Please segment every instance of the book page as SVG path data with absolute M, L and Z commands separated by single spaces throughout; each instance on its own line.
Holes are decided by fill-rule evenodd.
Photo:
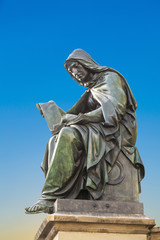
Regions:
M 51 132 L 53 131 L 55 126 L 58 124 L 60 124 L 62 118 L 65 114 L 65 113 L 62 109 L 58 107 L 54 101 L 50 101 L 46 103 L 40 103 L 36 104 L 36 105 L 42 116 L 43 117 L 46 119 L 48 126 Z

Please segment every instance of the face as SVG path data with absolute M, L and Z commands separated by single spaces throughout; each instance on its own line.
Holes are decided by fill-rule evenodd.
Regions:
M 75 78 L 80 85 L 84 85 L 84 84 L 86 81 L 89 74 L 89 73 L 82 65 L 77 62 L 74 62 L 70 64 L 68 68 L 68 71 L 71 75 L 72 76 Z

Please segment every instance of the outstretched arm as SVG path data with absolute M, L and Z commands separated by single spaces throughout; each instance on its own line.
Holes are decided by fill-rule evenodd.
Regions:
M 70 119 L 72 120 L 66 122 L 65 124 L 68 126 L 74 124 L 82 124 L 93 123 L 97 123 L 104 122 L 103 114 L 102 111 L 102 107 L 99 107 L 99 108 L 90 112 L 86 113 L 82 114 L 84 113 L 79 113 L 74 119 Z

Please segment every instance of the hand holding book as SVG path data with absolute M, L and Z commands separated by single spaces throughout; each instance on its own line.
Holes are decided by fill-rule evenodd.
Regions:
M 40 103 L 36 104 L 36 105 L 42 116 L 43 117 L 46 119 L 48 126 L 52 134 L 58 130 L 62 124 L 62 119 L 65 114 L 65 113 L 62 109 L 58 107 L 54 101 L 50 101 L 46 103 Z

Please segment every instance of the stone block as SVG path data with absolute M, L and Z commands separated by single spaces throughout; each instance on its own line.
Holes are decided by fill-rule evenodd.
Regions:
M 134 168 L 132 163 L 124 157 L 123 153 L 120 153 L 118 160 L 120 164 L 120 165 L 115 164 L 115 165 L 109 174 L 109 182 L 106 186 L 103 194 L 101 199 L 104 201 L 110 201 L 139 202 L 139 198 L 140 186 L 138 182 L 138 171 L 135 167 Z M 120 179 L 120 175 L 121 176 L 123 180 L 117 184 L 118 175 Z M 121 170 L 121 175 L 120 173 Z M 113 183 L 115 182 L 116 184 Z
M 94 233 L 72 232 L 58 232 L 58 233 L 54 239 L 55 240 L 75 240 L 73 239 L 80 240 L 147 240 L 147 238 L 145 234 L 123 234 L 101 233 Z
M 160 240 L 160 227 L 156 227 L 152 229 L 151 230 L 151 231 L 149 235 L 149 239 L 147 240 Z
M 65 199 L 57 199 L 55 203 L 54 204 L 54 213 L 58 213 L 75 214 L 87 214 L 92 215 L 105 216 L 108 214 L 142 214 L 143 216 L 143 204 L 138 202 L 127 202 L 107 201 L 103 201 L 85 200 Z
M 76 239 L 77 240 L 82 239 L 86 240 L 90 239 L 95 240 L 100 240 L 104 238 L 106 240 L 115 240 L 119 239 L 128 240 L 147 240 L 147 238 L 151 228 L 156 224 L 154 220 L 141 215 L 123 215 L 111 214 L 107 216 L 76 215 L 55 213 L 47 216 L 42 224 L 35 237 L 35 240 L 65 240 Z

